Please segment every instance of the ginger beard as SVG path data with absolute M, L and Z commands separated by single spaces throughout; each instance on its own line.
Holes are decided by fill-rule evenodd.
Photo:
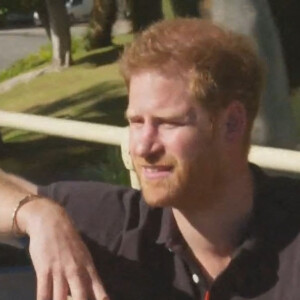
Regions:
M 177 191 L 177 187 L 180 181 L 178 177 L 174 175 L 174 170 L 178 169 L 178 165 L 176 161 L 173 157 L 165 157 L 165 158 L 158 160 L 155 162 L 151 161 L 151 162 L 141 158 L 133 159 L 134 167 L 137 174 L 140 185 L 145 199 L 148 204 L 152 206 L 159 206 L 161 207 L 169 205 L 173 202 L 176 202 L 175 198 L 178 193 Z M 155 172 L 157 166 L 162 172 L 166 172 L 165 176 L 161 176 L 158 178 L 147 178 L 144 173 L 148 172 L 150 174 Z M 147 172 L 146 168 L 149 168 Z
M 170 206 L 179 209 L 204 209 L 210 207 L 213 203 L 210 201 L 213 188 L 217 185 L 217 170 L 213 170 L 213 159 L 210 152 L 202 151 L 194 149 L 194 155 L 190 155 L 190 159 L 183 161 L 179 161 L 170 155 L 156 161 L 155 162 L 133 157 L 133 162 L 145 201 L 151 206 L 156 207 L 163 207 Z M 149 166 L 153 171 L 148 172 L 155 172 L 155 165 L 162 169 L 165 168 L 166 176 L 148 179 L 144 174 L 145 173 L 144 166 Z

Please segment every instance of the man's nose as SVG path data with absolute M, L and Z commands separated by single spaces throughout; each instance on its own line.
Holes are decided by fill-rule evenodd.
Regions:
M 150 155 L 157 154 L 163 149 L 162 144 L 159 138 L 158 131 L 158 129 L 154 126 L 148 125 L 144 125 L 140 133 L 137 137 L 135 141 L 135 145 L 134 149 L 135 155 L 137 155 L 141 157 L 147 157 Z

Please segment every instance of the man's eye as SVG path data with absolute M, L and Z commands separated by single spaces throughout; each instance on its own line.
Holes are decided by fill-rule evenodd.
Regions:
M 130 119 L 128 120 L 130 125 L 135 126 L 139 126 L 143 124 L 143 120 L 141 119 Z
M 167 122 L 163 122 L 161 125 L 162 127 L 168 129 L 172 129 L 177 127 L 182 126 L 182 124 L 178 122 L 168 121 Z

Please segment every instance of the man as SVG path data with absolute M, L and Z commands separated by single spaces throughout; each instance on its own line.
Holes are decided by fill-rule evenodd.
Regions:
M 32 260 L 37 271 L 39 299 L 64 299 L 69 285 L 73 299 L 102 298 L 107 294 L 112 299 L 209 299 L 213 300 L 272 299 L 297 299 L 300 293 L 299 254 L 299 203 L 300 185 L 298 181 L 285 178 L 269 178 L 258 167 L 248 164 L 247 158 L 251 128 L 257 112 L 263 84 L 263 72 L 261 63 L 247 39 L 208 22 L 195 19 L 179 19 L 157 23 L 141 34 L 125 52 L 120 63 L 122 73 L 128 86 L 129 102 L 126 114 L 130 125 L 130 152 L 143 192 L 100 183 L 66 182 L 38 188 L 38 194 L 58 200 L 63 205 L 87 244 L 106 292 L 102 288 L 86 250 L 61 207 L 46 199 L 37 199 L 30 195 L 20 202 L 27 190 L 35 193 L 37 188 L 24 186 L 9 194 L 10 188 L 2 187 L 8 194 L 2 196 L 4 203 L 0 216 L 0 230 L 9 232 L 11 222 L 9 213 L 15 206 L 12 229 L 30 235 Z M 6 180 L 13 186 L 14 178 Z

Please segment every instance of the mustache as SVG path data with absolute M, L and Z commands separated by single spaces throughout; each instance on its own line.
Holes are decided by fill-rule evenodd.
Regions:
M 135 166 L 168 166 L 172 165 L 172 166 L 177 164 L 176 160 L 171 156 L 166 156 L 160 157 L 154 156 L 150 156 L 148 157 L 143 158 L 139 157 L 133 157 L 133 161 Z

